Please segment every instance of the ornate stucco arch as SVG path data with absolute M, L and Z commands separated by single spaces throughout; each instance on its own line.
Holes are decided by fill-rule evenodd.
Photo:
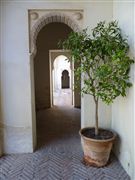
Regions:
M 73 31 L 80 31 L 82 26 L 82 21 L 83 15 L 81 10 L 77 10 L 73 11 L 64 11 L 66 12 L 61 11 L 57 11 L 47 12 L 45 10 L 45 14 L 41 16 L 40 15 L 41 11 L 29 12 L 30 26 L 30 50 L 29 50 L 32 55 L 35 55 L 36 53 L 36 43 L 37 37 L 41 29 L 46 25 L 50 23 L 56 22 L 61 23 L 63 23 L 70 27 Z
M 28 14 L 29 16 L 29 44 L 30 62 L 30 71 L 31 89 L 31 103 L 32 121 L 32 127 L 33 145 L 33 149 L 35 149 L 36 145 L 36 121 L 35 102 L 35 95 L 34 78 L 33 61 L 37 50 L 36 43 L 37 38 L 40 31 L 44 26 L 50 23 L 56 22 L 59 23 L 63 23 L 70 27 L 73 31 L 80 31 L 82 28 L 83 24 L 83 10 L 29 10 Z

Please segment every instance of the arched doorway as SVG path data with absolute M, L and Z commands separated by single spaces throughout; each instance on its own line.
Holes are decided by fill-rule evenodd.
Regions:
M 37 47 L 37 51 L 36 55 L 34 59 L 34 67 L 35 91 L 35 95 L 36 109 L 39 110 L 52 107 L 51 106 L 51 100 L 50 95 L 51 97 L 50 90 L 50 81 L 49 54 L 49 50 L 52 49 L 58 49 L 58 42 L 61 38 L 61 40 L 65 39 L 72 30 L 71 28 L 66 25 L 62 23 L 51 23 L 49 24 L 48 24 L 42 28 L 37 37 L 37 43 L 36 41 Z M 55 30 L 58 33 L 54 33 L 54 28 Z
M 69 88 L 71 83 L 70 81 L 68 83 L 67 81 L 66 76 L 66 75 L 70 76 L 69 80 L 70 78 L 71 80 L 71 64 L 67 57 L 63 55 L 59 55 L 54 61 L 53 66 L 53 89 L 58 89 L 65 88 L 62 86 L 66 86 L 66 85 L 66 83 L 70 84 L 68 86 L 67 84 L 68 87 L 66 88 Z
M 67 56 L 63 55 L 58 55 L 54 60 L 51 64 L 53 64 L 53 66 L 50 70 L 52 75 L 52 78 L 50 80 L 50 87 L 52 84 L 52 90 L 51 94 L 52 98 L 52 106 L 72 106 L 73 104 L 73 74 L 71 66 L 71 63 Z M 67 80 L 65 74 L 62 72 L 68 72 L 68 78 Z M 68 79 L 69 80 L 69 79 L 71 80 L 67 82 Z M 50 60 L 51 62 L 51 59 Z
M 50 99 L 50 90 L 49 75 L 47 76 L 45 75 L 49 73 L 47 72 L 49 69 L 49 65 L 48 61 L 44 61 L 46 60 L 45 56 L 48 58 L 49 56 L 49 52 L 48 54 L 49 49 L 56 49 L 56 40 L 58 44 L 58 39 L 62 39 L 66 38 L 69 33 L 73 30 L 78 31 L 78 27 L 68 16 L 68 20 L 66 16 L 64 17 L 66 18 L 54 18 L 54 20 L 52 14 L 51 16 L 46 18 L 42 18 L 42 20 L 37 22 L 36 28 L 34 27 L 35 30 L 31 32 L 31 39 L 30 48 L 32 53 L 31 54 L 31 75 L 32 105 L 32 119 L 33 119 L 32 123 L 33 131 L 32 130 L 33 136 L 33 145 L 35 148 L 36 144 L 36 125 L 35 106 L 36 108 L 37 109 L 48 108 L 51 106 Z M 41 84 L 42 77 L 46 77 L 46 82 L 42 83 Z M 47 30 L 50 34 L 51 31 L 51 35 L 47 35 Z M 45 66 L 43 64 L 46 62 L 48 63 Z M 35 87 L 35 97 L 34 94 L 34 85 Z M 42 36 L 45 32 L 46 36 Z M 61 36 L 62 34 L 62 38 L 57 36 Z M 39 45 L 43 46 L 39 48 Z M 43 54 L 45 55 L 43 60 Z M 37 68 L 39 65 L 41 68 Z M 54 28 L 56 33 L 54 33 Z M 33 104 L 36 102 L 36 105 Z M 50 21 L 50 17 L 52 18 Z M 43 39 L 40 37 L 44 37 Z M 41 64 L 41 60 L 42 58 L 42 62 Z M 33 68 L 34 66 L 34 70 L 33 72 Z M 44 67 L 47 69 L 42 68 Z M 52 44 L 53 41 L 53 46 Z M 47 48 L 46 50 L 44 49 Z M 34 81 L 35 78 L 35 83 Z M 45 98 L 42 97 L 44 96 Z
M 61 82 L 61 87 L 62 89 L 69 88 L 70 88 L 70 78 L 68 70 L 64 70 L 62 71 Z
M 78 89 L 74 88 L 75 81 L 77 80 L 75 76 L 74 77 L 74 73 L 73 69 L 77 66 L 78 66 L 78 64 L 74 64 L 71 59 L 71 55 L 69 50 L 62 50 L 60 49 L 58 50 L 54 49 L 56 50 L 51 50 L 49 51 L 50 63 L 50 96 L 51 108 L 53 105 L 53 89 L 52 84 L 54 87 L 53 82 L 53 75 L 54 63 L 56 58 L 62 55 L 66 57 L 63 59 L 68 59 L 68 60 L 70 63 L 70 65 L 67 70 L 72 69 L 68 72 L 70 72 L 70 77 L 71 75 L 70 81 L 71 95 L 72 100 L 71 104 L 75 107 L 80 108 L 81 106 L 81 97 L 80 93 L 81 81 L 80 83 L 80 87 Z M 62 74 L 62 71 L 61 72 Z M 61 85 L 60 86 L 61 88 Z

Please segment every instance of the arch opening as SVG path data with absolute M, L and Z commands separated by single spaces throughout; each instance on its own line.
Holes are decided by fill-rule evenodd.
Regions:
M 37 26 L 33 27 L 34 31 L 32 30 L 30 38 L 30 50 L 31 54 L 30 57 L 31 63 L 30 61 L 31 69 L 31 85 L 32 105 L 32 114 L 33 142 L 33 146 L 34 150 L 37 145 L 37 133 L 36 124 L 37 126 L 36 117 L 36 112 L 39 110 L 52 107 L 51 106 L 50 89 L 50 70 L 49 61 L 45 59 L 49 59 L 49 50 L 52 49 L 59 49 L 56 45 L 60 39 L 63 40 L 66 38 L 71 31 L 78 31 L 79 29 L 78 25 L 68 18 L 68 22 L 66 18 L 62 20 L 58 20 L 56 17 L 57 21 L 56 22 L 52 16 L 50 17 L 54 20 L 49 20 L 47 24 L 47 18 L 42 19 L 42 21 L 39 21 Z M 40 80 L 42 81 L 44 76 L 46 80 L 42 84 Z M 42 97 L 43 93 L 44 95 L 47 94 L 45 98 Z M 47 35 L 47 31 L 51 34 L 52 35 Z M 46 61 L 46 65 L 44 64 Z M 49 75 L 45 75 L 45 73 L 47 74 Z M 54 31 L 55 28 L 55 33 Z M 70 83 L 71 85 L 71 80 Z
M 41 17 L 34 25 L 31 30 L 30 35 L 31 33 L 30 40 L 30 52 L 31 52 L 33 56 L 35 56 L 37 49 L 36 43 L 38 35 L 42 28 L 43 28 L 47 25 L 51 23 L 61 23 L 67 25 L 72 31 L 76 31 L 75 32 L 80 30 L 81 29 L 78 24 L 67 15 L 63 13 L 53 12 L 50 13 L 46 15 Z
M 72 87 L 72 81 L 73 83 L 72 77 L 71 64 L 69 59 L 64 55 L 59 55 L 54 59 L 53 66 L 52 75 L 53 93 L 53 105 L 58 106 L 71 106 L 73 105 L 72 101 L 73 102 L 72 88 L 69 87 Z
M 62 83 L 61 88 L 63 89 L 67 88 L 68 90 L 70 87 L 70 78 L 68 70 L 63 70 L 61 78 L 61 85 Z
M 64 40 L 72 30 L 71 28 L 66 25 L 62 23 L 49 23 L 51 24 L 47 24 L 40 32 L 37 38 L 36 47 L 37 45 L 37 51 L 36 55 L 34 59 L 34 63 L 35 89 L 35 95 L 36 109 L 39 110 L 52 107 L 52 105 L 51 98 L 52 100 L 51 93 L 51 85 L 52 87 L 50 80 L 51 82 L 52 71 L 50 74 L 49 50 L 52 49 L 58 49 L 58 44 L 57 46 L 59 39 Z M 54 65 L 52 61 L 52 70 L 54 67 L 55 62 L 54 61 Z M 58 33 L 54 33 L 54 28 L 55 30 Z
M 69 88 L 71 86 L 71 82 L 66 80 L 68 80 L 68 78 L 71 79 L 71 64 L 67 57 L 63 55 L 59 55 L 54 61 L 53 70 L 53 80 L 54 84 L 53 86 L 54 90 L 60 89 L 63 88 Z

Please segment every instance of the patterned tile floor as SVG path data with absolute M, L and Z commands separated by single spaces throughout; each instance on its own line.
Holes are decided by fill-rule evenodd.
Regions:
M 110 162 L 106 167 L 102 168 L 98 168 L 85 166 L 82 162 L 83 157 L 83 153 L 81 148 L 80 139 L 78 132 L 80 125 L 80 110 L 70 107 L 53 107 L 55 108 L 39 111 L 38 110 L 37 117 L 37 122 L 38 146 L 37 150 L 33 153 L 8 155 L 4 156 L 0 159 L 0 180 L 130 180 L 130 179 L 114 155 L 111 156 Z

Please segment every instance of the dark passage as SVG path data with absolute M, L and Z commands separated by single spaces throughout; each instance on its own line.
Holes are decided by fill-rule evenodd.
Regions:
M 62 88 L 70 88 L 70 84 L 69 86 L 70 82 L 69 73 L 67 70 L 64 70 L 62 73 L 61 82 L 62 80 Z

